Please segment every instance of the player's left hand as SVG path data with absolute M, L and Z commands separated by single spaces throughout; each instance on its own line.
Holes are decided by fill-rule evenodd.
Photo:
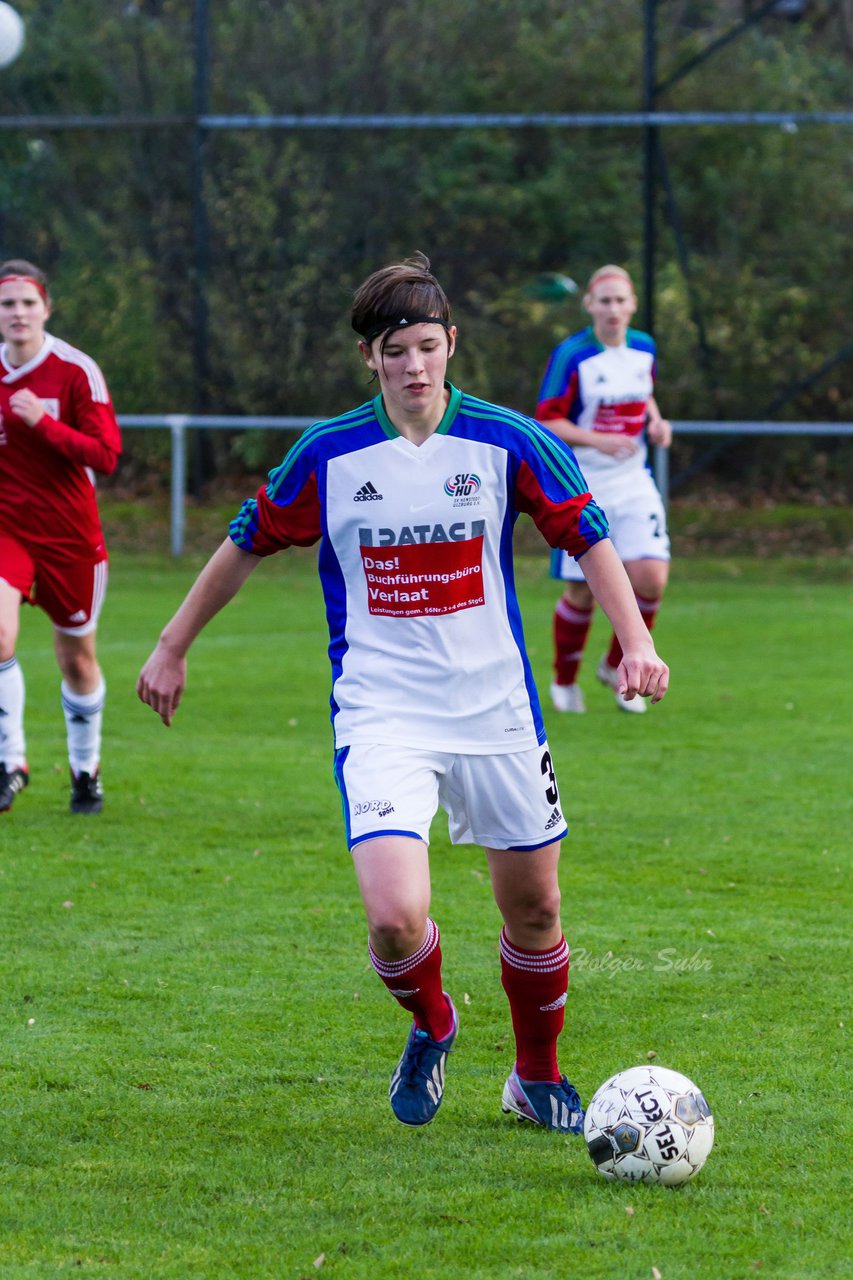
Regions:
M 669 668 L 652 649 L 651 655 L 642 655 L 624 654 L 617 670 L 617 686 L 620 693 L 624 698 L 629 699 L 637 695 L 648 698 L 654 703 L 660 702 L 667 692 L 669 684 Z
M 9 406 L 13 413 L 28 427 L 35 427 L 46 413 L 46 407 L 43 401 L 28 388 L 23 388 L 10 395 Z
M 161 642 L 155 649 L 142 668 L 137 683 L 137 694 L 140 700 L 152 707 L 167 727 L 171 726 L 174 715 L 177 710 L 186 686 L 187 670 L 186 659 L 170 652 Z
M 672 437 L 672 427 L 670 421 L 661 417 L 654 420 L 650 419 L 647 428 L 647 433 L 648 439 L 652 444 L 661 446 L 666 448 L 671 445 Z

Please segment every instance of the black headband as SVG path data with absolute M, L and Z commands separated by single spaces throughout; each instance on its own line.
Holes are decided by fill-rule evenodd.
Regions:
M 449 332 L 449 323 L 444 319 L 434 315 L 426 315 L 414 313 L 392 317 L 380 320 L 370 327 L 362 336 L 364 342 L 369 345 L 381 334 L 387 331 L 393 332 L 400 328 L 426 323 L 439 324 Z

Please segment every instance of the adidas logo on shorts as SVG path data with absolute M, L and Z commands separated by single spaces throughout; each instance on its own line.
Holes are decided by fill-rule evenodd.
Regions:
M 555 807 L 545 825 L 545 830 L 550 830 L 563 821 L 563 816 L 559 808 Z
M 355 494 L 353 500 L 357 502 L 376 501 L 383 499 L 383 495 L 377 491 L 372 482 L 368 481 Z

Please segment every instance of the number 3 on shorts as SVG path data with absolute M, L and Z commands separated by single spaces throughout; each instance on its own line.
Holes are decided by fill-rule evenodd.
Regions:
M 545 751 L 542 756 L 540 766 L 542 775 L 547 779 L 546 798 L 549 804 L 556 805 L 559 799 L 556 778 L 553 769 L 551 757 L 549 752 Z

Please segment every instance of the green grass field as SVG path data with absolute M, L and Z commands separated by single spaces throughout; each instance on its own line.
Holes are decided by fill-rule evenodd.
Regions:
M 0 824 L 2 979 L 0 1275 L 5 1280 L 84 1274 L 126 1280 L 300 1280 L 307 1276 L 399 1280 L 422 1274 L 445 1280 L 727 1280 L 758 1275 L 793 1279 L 850 1275 L 843 1205 L 851 1142 L 845 1087 L 849 807 L 849 705 L 843 687 L 851 592 L 841 563 L 677 562 L 657 641 L 674 674 L 669 698 L 643 718 L 620 715 L 586 663 L 587 716 L 547 719 L 571 833 L 561 864 L 565 928 L 574 950 L 562 1065 L 585 1098 L 613 1071 L 653 1059 L 697 1080 L 715 1109 L 717 1143 L 703 1172 L 681 1191 L 607 1184 L 595 1173 L 582 1142 L 517 1125 L 500 1112 L 500 1092 L 513 1055 L 497 954 L 499 925 L 481 850 L 450 847 L 440 816 L 433 827 L 434 914 L 442 929 L 447 985 L 461 1009 L 462 1027 L 440 1116 L 426 1131 L 408 1131 L 394 1121 L 385 1095 L 407 1023 L 367 964 L 366 935 L 331 775 L 325 626 L 310 553 L 268 562 L 192 650 L 189 692 L 171 731 L 134 698 L 135 675 L 201 562 L 123 553 L 115 557 L 99 647 L 110 691 L 105 740 L 106 809 L 100 819 L 70 818 L 58 685 L 45 618 L 28 610 L 19 651 L 27 679 L 31 786 Z M 541 689 L 547 689 L 553 588 L 543 555 L 523 560 L 521 575 L 528 641 Z M 589 656 L 596 657 L 607 633 L 598 619 Z

